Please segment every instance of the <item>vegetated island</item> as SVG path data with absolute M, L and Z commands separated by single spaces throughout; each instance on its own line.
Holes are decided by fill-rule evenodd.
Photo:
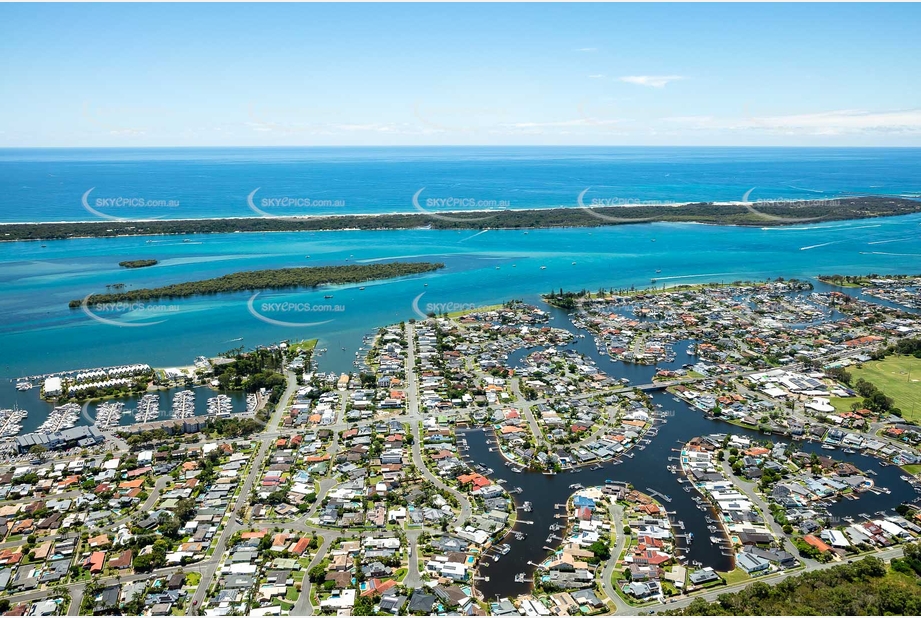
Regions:
M 274 269 L 233 273 L 217 278 L 175 284 L 154 288 L 145 288 L 114 293 L 92 294 L 86 300 L 87 304 L 131 302 L 214 294 L 276 289 L 316 287 L 325 284 L 356 283 L 426 273 L 445 267 L 443 263 L 417 262 L 392 262 L 364 265 L 354 265 Z M 74 299 L 69 302 L 69 308 L 78 308 L 84 303 L 84 299 Z
M 522 229 L 568 227 L 594 227 L 654 221 L 673 222 L 692 222 L 719 225 L 758 226 L 783 226 L 811 220 L 824 222 L 911 214 L 921 212 L 921 201 L 894 197 L 873 197 L 840 198 L 832 206 L 826 201 L 779 201 L 738 204 L 700 203 L 677 205 L 647 205 L 581 208 L 577 207 L 543 209 L 364 215 L 269 218 L 257 217 L 143 221 L 44 223 L 19 223 L 0 226 L 0 241 L 49 240 L 73 238 L 214 233 L 360 230 L 386 230 L 424 228 L 447 230 L 464 229 Z
M 133 260 L 121 261 L 118 265 L 125 268 L 142 268 L 152 266 L 158 264 L 158 260 L 152 259 L 141 259 L 137 260 Z

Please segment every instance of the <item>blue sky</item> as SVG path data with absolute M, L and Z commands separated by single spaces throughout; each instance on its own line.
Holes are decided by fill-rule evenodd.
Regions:
M 0 6 L 0 147 L 510 144 L 921 146 L 921 5 L 685 5 L 650 4 L 370 5 L 342 4 L 222 5 L 4 4 Z

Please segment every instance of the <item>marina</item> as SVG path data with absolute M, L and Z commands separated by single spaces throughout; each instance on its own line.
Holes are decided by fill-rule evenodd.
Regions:
M 95 425 L 100 429 L 110 429 L 119 426 L 124 410 L 124 404 L 120 402 L 106 402 L 99 404 L 96 408 Z
M 135 423 L 145 423 L 154 421 L 159 419 L 160 413 L 159 402 L 160 404 L 160 398 L 159 394 L 147 394 L 142 396 L 137 403 L 137 407 L 134 416 Z
M 20 434 L 22 430 L 22 422 L 28 415 L 28 411 L 16 408 L 0 410 L 0 438 L 11 438 Z
M 172 407 L 172 418 L 177 419 L 184 419 L 189 418 L 195 415 L 195 393 L 190 390 L 184 390 L 177 393 L 173 396 Z
M 80 416 L 81 408 L 78 404 L 72 403 L 68 403 L 54 408 L 46 420 L 39 427 L 39 432 L 51 433 L 74 427 L 77 423 Z
M 208 409 L 208 414 L 220 417 L 228 416 L 233 412 L 233 407 L 231 398 L 224 394 L 220 394 L 207 400 Z

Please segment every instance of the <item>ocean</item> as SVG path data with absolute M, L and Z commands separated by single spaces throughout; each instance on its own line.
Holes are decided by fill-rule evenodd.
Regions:
M 247 198 L 260 210 L 276 215 L 368 214 L 414 211 L 413 198 L 421 189 L 417 202 L 452 199 L 456 210 L 492 208 L 541 208 L 575 206 L 580 193 L 589 188 L 584 201 L 607 200 L 612 204 L 740 201 L 751 188 L 750 200 L 831 198 L 859 194 L 921 196 L 921 148 L 741 148 L 457 147 L 209 149 L 0 149 L 0 222 L 98 220 L 99 216 L 137 218 L 194 218 L 255 216 Z
M 719 227 L 686 223 L 654 223 L 586 229 L 455 231 L 425 230 L 223 234 L 0 243 L 0 407 L 35 407 L 35 393 L 17 393 L 10 381 L 21 376 L 134 362 L 166 367 L 189 364 L 198 356 L 289 339 L 320 338 L 320 369 L 348 372 L 363 337 L 377 327 L 441 310 L 460 310 L 517 298 L 532 300 L 551 290 L 635 287 L 784 277 L 814 278 L 817 274 L 921 273 L 921 214 L 870 220 L 801 224 L 780 228 Z M 751 199 L 829 197 L 858 193 L 918 195 L 921 149 L 529 149 L 342 149 L 196 150 L 0 150 L 1 220 L 93 220 L 80 198 L 91 187 L 100 198 L 127 197 L 180 200 L 171 217 L 247 216 L 246 196 L 255 188 L 268 198 L 289 194 L 343 201 L 361 213 L 410 211 L 412 194 L 422 187 L 433 196 L 509 200 L 512 208 L 571 205 L 586 186 L 604 196 L 649 201 L 738 200 L 754 186 Z M 149 287 L 257 269 L 399 260 L 443 261 L 443 270 L 402 279 L 312 290 L 221 295 L 107 308 L 69 309 L 68 302 L 114 286 Z M 155 267 L 129 270 L 118 267 L 119 260 L 158 259 Z

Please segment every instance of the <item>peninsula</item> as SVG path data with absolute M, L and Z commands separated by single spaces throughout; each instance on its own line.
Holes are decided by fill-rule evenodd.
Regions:
M 450 230 L 491 228 L 518 229 L 573 227 L 591 227 L 655 221 L 767 227 L 788 225 L 795 222 L 849 220 L 921 213 L 921 201 L 894 197 L 855 197 L 838 199 L 831 208 L 827 201 L 783 201 L 721 204 L 712 202 L 675 205 L 646 205 L 585 208 L 574 207 L 539 209 L 366 215 L 264 218 L 258 217 L 173 220 L 23 223 L 0 226 L 0 241 L 69 239 L 67 238 L 250 232 L 281 232 L 347 230 L 387 230 L 425 228 Z
M 593 616 L 665 611 L 676 615 L 789 613 L 787 597 L 770 590 L 792 591 L 806 614 L 828 614 L 845 580 L 852 586 L 858 614 L 916 615 L 921 531 L 921 463 L 916 374 L 921 346 L 921 315 L 910 311 L 921 295 L 919 277 L 871 278 L 856 296 L 787 278 L 656 290 L 615 290 L 547 295 L 567 308 L 518 301 L 371 328 L 362 339 L 350 372 L 323 372 L 315 359 L 327 348 L 290 341 L 198 359 L 186 369 L 153 369 L 143 361 L 44 375 L 43 396 L 60 398 L 37 432 L 19 436 L 19 410 L 6 417 L 9 493 L 0 502 L 12 514 L 6 544 L 19 543 L 35 567 L 63 582 L 46 591 L 72 614 L 91 615 L 106 603 L 101 591 L 132 593 L 131 615 L 162 612 L 213 614 L 230 595 L 245 614 L 284 602 L 291 615 L 372 614 L 381 606 L 398 615 L 435 613 L 438 603 L 465 615 L 547 615 L 585 605 Z M 300 276 L 240 272 L 231 291 L 422 272 L 440 264 L 387 264 L 290 270 Z M 81 400 L 111 389 L 147 385 L 143 395 L 115 393 L 96 405 L 92 427 L 77 426 Z M 40 604 L 34 591 L 19 586 L 3 593 L 12 606 Z M 87 540 L 47 526 L 82 517 Z M 152 575 L 187 592 L 170 597 L 148 583 Z M 66 464 L 69 476 L 55 482 L 37 471 Z M 222 391 L 209 397 L 203 415 L 193 405 L 210 388 Z M 92 496 L 84 511 L 75 508 L 78 496 Z M 12 534 L 32 526 L 33 539 Z M 125 505 L 113 515 L 109 499 Z

